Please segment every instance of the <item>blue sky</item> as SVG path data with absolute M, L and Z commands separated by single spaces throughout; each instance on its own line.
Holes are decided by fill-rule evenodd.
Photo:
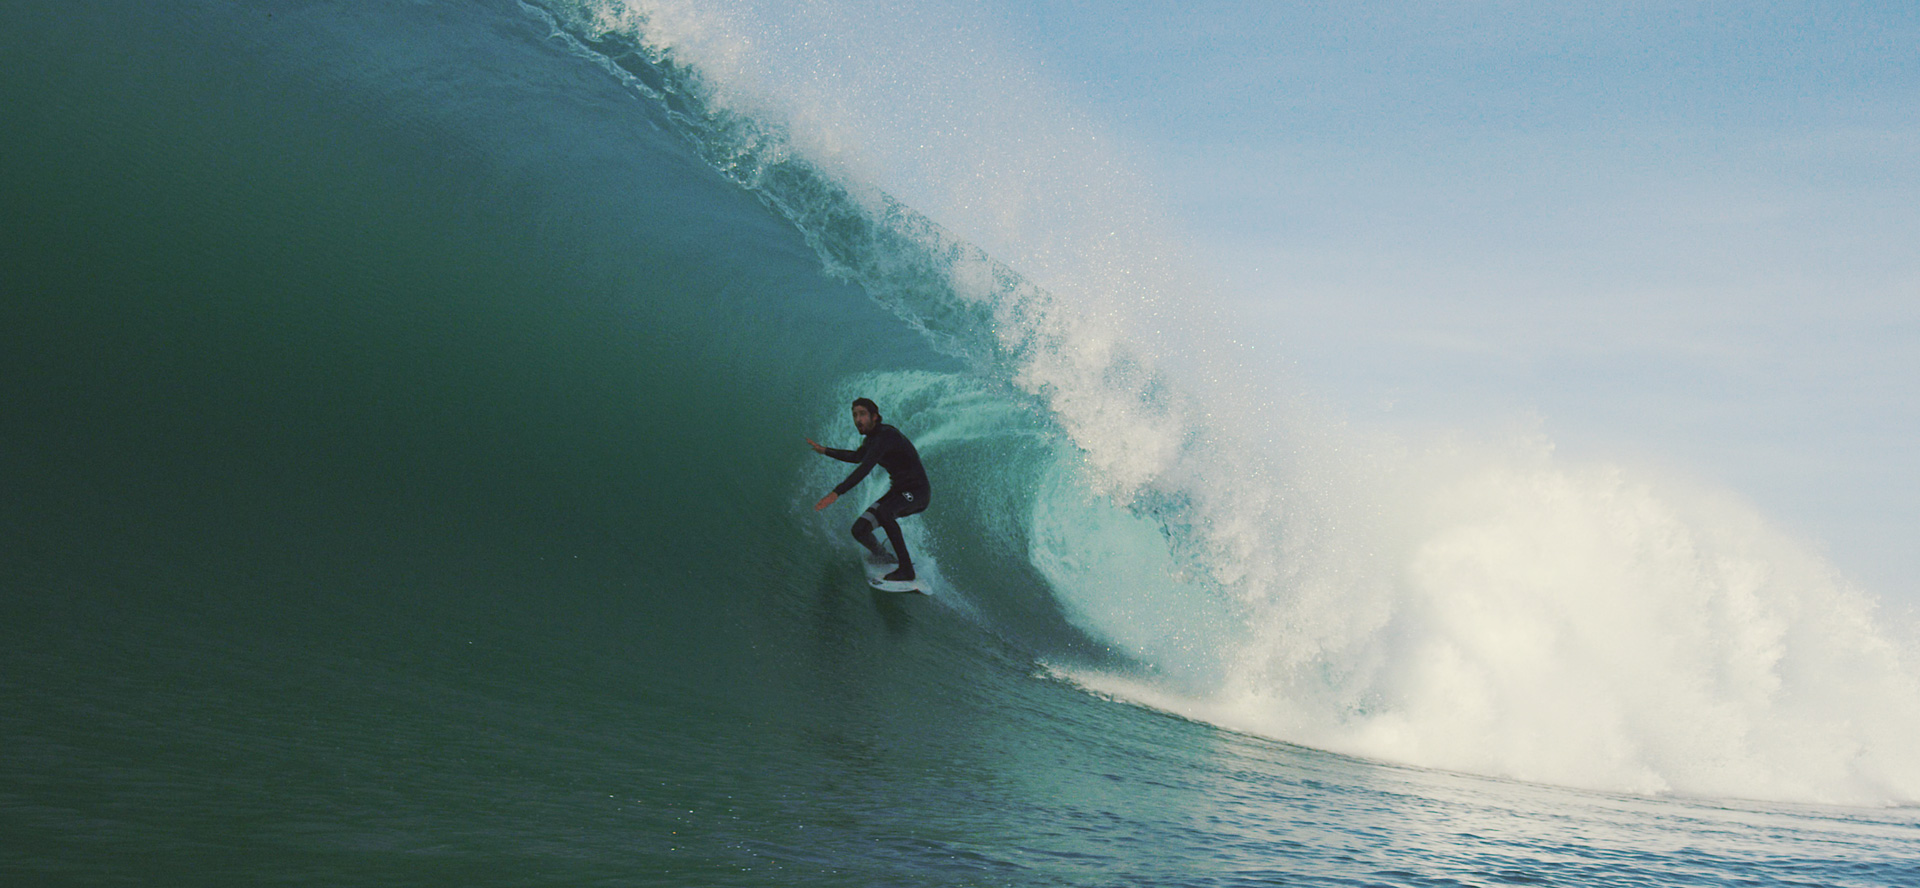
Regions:
M 1007 38 L 1116 138 L 1178 218 L 1225 293 L 1253 321 L 1267 353 L 1287 362 L 1356 422 L 1411 430 L 1520 424 L 1540 429 L 1564 452 L 1654 464 L 1732 487 L 1785 527 L 1824 543 L 1841 570 L 1892 602 L 1920 599 L 1920 158 L 1920 3 L 1070 3 L 1001 3 Z

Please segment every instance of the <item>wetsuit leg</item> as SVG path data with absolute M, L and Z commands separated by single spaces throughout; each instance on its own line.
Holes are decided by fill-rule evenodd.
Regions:
M 851 529 L 852 535 L 877 558 L 884 560 L 894 560 L 881 547 L 873 534 L 873 530 L 875 522 L 871 511 L 863 514 L 854 524 Z M 889 535 L 890 540 L 893 535 L 891 531 Z
M 897 557 L 898 568 L 910 572 L 912 568 L 910 555 L 905 545 L 900 527 L 896 519 L 888 518 L 882 525 Z
M 855 524 L 853 530 L 854 536 L 877 555 L 881 554 L 871 530 L 875 524 L 885 530 L 899 566 L 897 572 L 909 578 L 913 576 L 911 558 L 904 541 L 897 519 L 922 512 L 927 507 L 929 492 L 924 489 L 891 490 L 874 503 Z

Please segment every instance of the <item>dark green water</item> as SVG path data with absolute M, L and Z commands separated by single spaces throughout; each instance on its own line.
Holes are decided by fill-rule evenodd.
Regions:
M 1032 429 L 926 448 L 938 505 L 923 518 L 958 596 L 904 600 L 864 590 L 837 517 L 810 513 L 823 469 L 800 435 L 840 434 L 846 381 L 911 370 L 967 389 L 966 372 L 856 288 L 828 277 L 800 232 L 694 155 L 653 107 L 549 37 L 547 24 L 512 3 L 85 3 L 3 7 L 0 154 L 0 679 L 0 882 L 22 885 L 1485 884 L 1528 872 L 1571 884 L 1774 884 L 1805 862 L 1832 884 L 1891 884 L 1914 835 L 1908 815 L 1720 809 L 1598 797 L 1370 765 L 1234 735 L 1083 694 L 1037 664 L 1101 658 L 1023 564 L 1013 499 Z M 1673 827 L 1704 854 L 1635 851 Z M 965 483 L 999 468 L 1008 493 Z
M 0 305 L 4 439 L 8 845 L 75 876 L 200 877 L 276 870 L 249 857 L 269 845 L 307 866 L 366 870 L 362 855 L 422 853 L 423 873 L 490 872 L 499 857 L 462 858 L 561 796 L 601 798 L 634 778 L 577 770 L 660 747 L 716 750 L 715 731 L 761 709 L 792 651 L 760 652 L 762 629 L 793 617 L 769 579 L 836 564 L 766 530 L 788 522 L 786 497 L 821 379 L 914 349 L 851 289 L 827 281 L 791 230 L 652 131 L 646 116 L 544 110 L 564 81 L 467 104 L 450 76 L 488 26 L 532 27 L 510 18 L 462 27 L 450 8 L 382 11 L 442 39 L 417 43 L 338 10 L 165 9 L 110 4 L 7 14 L 7 53 L 27 75 L 7 80 L 5 299 Z M 575 99 L 632 112 L 631 100 L 599 83 Z M 529 39 L 506 47 L 539 61 L 549 48 Z M 649 707 L 659 697 L 695 701 L 667 716 Z

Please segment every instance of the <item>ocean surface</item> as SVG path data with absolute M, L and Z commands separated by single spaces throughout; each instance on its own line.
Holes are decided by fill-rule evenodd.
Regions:
M 1920 721 L 1913 650 L 1860 593 L 1742 512 L 1597 468 L 1521 456 L 1365 469 L 1325 455 L 1331 431 L 1285 409 L 1208 412 L 1224 395 L 1180 375 L 1200 362 L 1138 332 L 1009 230 L 966 238 L 826 153 L 775 101 L 741 98 L 685 9 L 489 0 L 77 2 L 0 4 L 0 196 L 0 882 L 9 885 L 1920 886 Z M 804 445 L 854 446 L 846 403 L 865 394 L 918 443 L 934 482 L 933 508 L 906 523 L 933 596 L 872 592 L 845 531 L 858 509 L 810 507 L 845 471 Z M 1164 293 L 1144 318 L 1209 315 Z

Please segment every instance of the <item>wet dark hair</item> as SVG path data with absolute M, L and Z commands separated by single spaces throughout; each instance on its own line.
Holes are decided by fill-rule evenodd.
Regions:
M 852 403 L 851 407 L 864 407 L 872 414 L 876 421 L 881 420 L 882 415 L 876 404 L 870 399 L 863 397 L 855 399 Z

